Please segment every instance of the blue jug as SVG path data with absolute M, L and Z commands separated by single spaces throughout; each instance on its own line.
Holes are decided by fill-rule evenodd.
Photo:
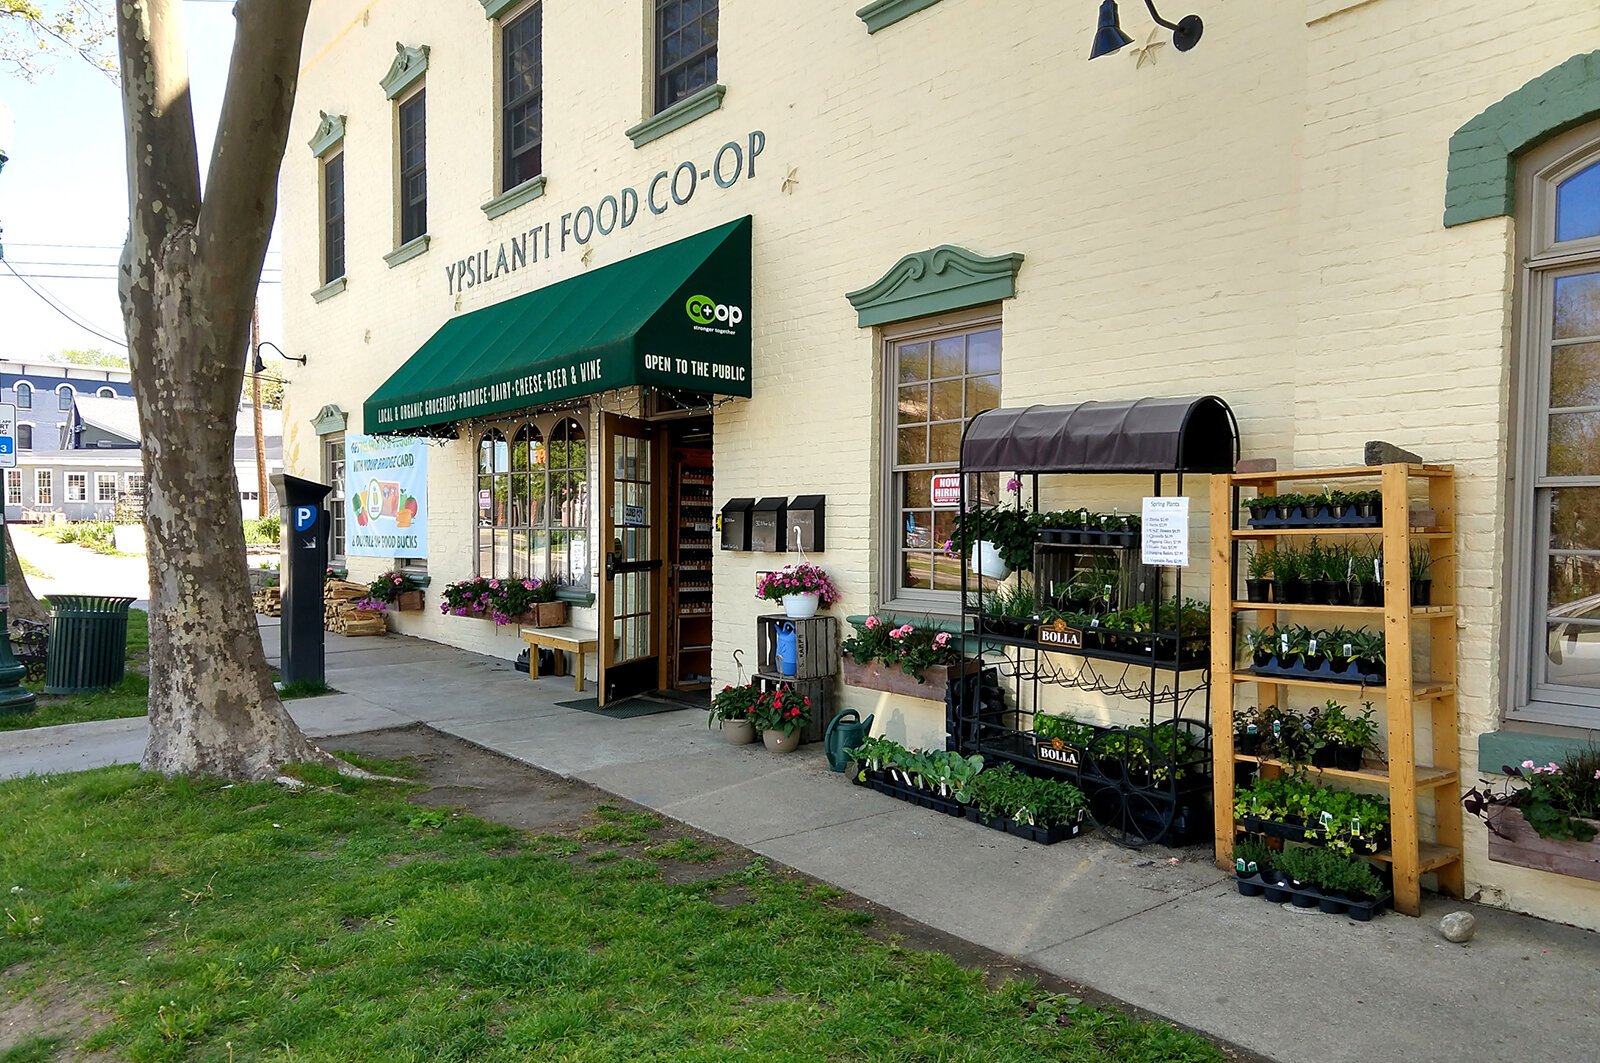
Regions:
M 797 636 L 795 626 L 792 622 L 782 621 L 777 624 L 777 657 L 780 675 L 787 677 L 797 676 L 798 657 L 797 650 Z

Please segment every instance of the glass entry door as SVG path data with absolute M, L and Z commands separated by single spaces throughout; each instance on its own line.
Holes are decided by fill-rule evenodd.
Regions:
M 658 449 L 653 428 L 641 421 L 605 413 L 603 426 L 602 475 L 602 544 L 606 547 L 600 623 L 601 639 L 599 694 L 600 704 L 660 687 L 659 611 L 661 562 L 661 541 L 657 487 Z

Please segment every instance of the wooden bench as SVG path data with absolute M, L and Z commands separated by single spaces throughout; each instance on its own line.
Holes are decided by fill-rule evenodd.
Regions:
M 530 647 L 529 675 L 531 680 L 539 679 L 538 651 L 542 648 L 571 652 L 574 656 L 575 691 L 584 692 L 585 654 L 598 652 L 598 632 L 569 626 L 541 628 L 521 627 L 521 637 Z

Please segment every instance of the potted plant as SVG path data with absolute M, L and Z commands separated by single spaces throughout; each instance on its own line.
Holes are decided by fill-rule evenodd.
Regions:
M 1351 493 L 1349 497 L 1356 511 L 1357 516 L 1366 520 L 1374 520 L 1376 525 L 1381 525 L 1382 517 L 1382 496 L 1379 490 L 1365 490 Z
M 719 725 L 727 742 L 732 745 L 749 744 L 755 740 L 755 728 L 752 718 L 758 694 L 753 684 L 726 685 L 713 696 L 708 717 L 708 729 L 715 723 Z
M 806 619 L 814 616 L 819 608 L 828 608 L 842 597 L 826 572 L 818 566 L 806 563 L 787 565 L 778 571 L 762 573 L 757 583 L 756 598 L 780 602 L 783 606 L 787 617 L 794 619 Z
M 1346 640 L 1351 647 L 1353 654 L 1353 661 L 1364 684 L 1382 682 L 1386 674 L 1385 641 L 1381 631 L 1374 631 L 1363 628 L 1350 633 Z
M 420 611 L 423 605 L 423 593 L 420 585 L 408 574 L 396 571 L 387 571 L 368 584 L 368 597 L 385 603 L 393 607 L 395 611 Z
M 1004 579 L 1014 571 L 1031 570 L 1034 538 L 1039 517 L 1018 503 L 1015 507 L 1006 505 L 991 507 L 976 506 L 956 514 L 951 538 L 944 543 L 945 551 L 955 556 L 967 555 L 971 570 L 989 578 Z M 1013 478 L 1006 486 L 1009 491 L 1018 482 Z
M 1600 749 L 1594 746 L 1569 753 L 1560 761 L 1537 765 L 1532 759 L 1523 761 L 1520 767 L 1509 765 L 1501 767 L 1508 780 L 1498 788 L 1485 781 L 1462 798 L 1465 810 L 1485 820 L 1488 826 L 1488 856 L 1492 860 L 1600 882 L 1600 768 Z
M 1254 603 L 1268 603 L 1275 557 L 1278 552 L 1265 546 L 1258 546 L 1252 553 L 1248 562 L 1246 585 L 1248 601 Z
M 532 589 L 534 620 L 534 626 L 543 628 L 564 626 L 568 621 L 569 603 L 557 599 L 558 585 L 550 580 L 531 580 L 535 585 Z
M 1244 504 L 1250 515 L 1248 523 L 1254 526 L 1262 524 L 1274 515 L 1274 496 L 1259 495 Z
M 1260 756 L 1264 737 L 1261 730 L 1261 714 L 1258 708 L 1252 705 L 1236 713 L 1234 719 L 1234 744 L 1237 752 L 1246 756 Z
M 1379 607 L 1383 606 L 1382 561 L 1380 551 L 1373 547 L 1359 547 L 1352 550 L 1351 568 L 1354 579 L 1351 590 L 1351 604 L 1364 607 Z
M 920 626 L 907 622 L 898 623 L 873 615 L 852 623 L 856 633 L 842 643 L 842 674 L 847 685 L 943 701 L 949 679 L 976 669 L 979 661 L 963 657 L 961 637 L 939 629 L 927 620 Z
M 1431 594 L 1431 567 L 1433 560 L 1427 543 L 1414 543 L 1411 548 L 1409 559 L 1409 569 L 1411 604 L 1415 606 L 1426 606 L 1430 604 Z
M 770 752 L 789 753 L 799 748 L 800 732 L 812 721 L 811 699 L 792 689 L 780 686 L 760 693 L 755 700 L 751 720 L 761 733 L 763 743 Z
M 1248 629 L 1243 633 L 1245 649 L 1254 668 L 1265 668 L 1269 666 L 1277 652 L 1277 629 L 1274 624 L 1258 628 Z
M 1307 592 L 1304 579 L 1305 568 L 1302 553 L 1289 549 L 1282 549 L 1274 553 L 1272 565 L 1273 579 L 1273 597 L 1276 602 L 1284 604 L 1292 604 L 1306 602 Z

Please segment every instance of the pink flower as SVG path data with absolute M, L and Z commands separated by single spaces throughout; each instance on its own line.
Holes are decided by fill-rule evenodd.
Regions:
M 1020 481 L 1016 477 L 1008 478 L 1004 489 L 1009 492 L 1015 492 L 1019 490 L 1020 486 Z
M 525 589 L 530 591 L 535 589 L 535 584 L 530 580 L 523 580 L 522 585 Z
M 881 624 L 881 620 L 874 615 L 867 618 L 864 626 L 869 630 L 874 629 Z
M 948 644 L 950 640 L 950 635 L 946 632 L 940 632 L 933 640 L 934 645 L 941 649 L 945 648 Z
M 1600 780 L 1600 769 L 1596 769 L 1594 776 L 1595 780 Z
M 1524 761 L 1521 766 L 1525 769 L 1534 769 L 1536 764 L 1530 759 Z

